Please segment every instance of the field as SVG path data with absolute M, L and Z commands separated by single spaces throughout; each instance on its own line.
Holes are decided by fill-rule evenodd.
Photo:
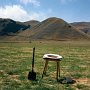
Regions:
M 33 41 L 29 42 L 0 42 L 0 90 L 90 90 L 90 42 L 88 41 Z M 61 77 L 69 77 L 73 78 L 76 82 L 73 84 L 60 84 L 56 79 L 56 63 L 54 62 L 49 62 L 48 66 L 47 75 L 41 80 L 44 64 L 45 63 L 42 56 L 47 53 L 52 53 L 62 55 L 63 57 L 62 61 L 60 63 L 60 67 L 61 74 L 60 72 Z M 35 71 L 37 74 L 37 81 L 31 81 L 27 79 L 27 77 L 30 70 L 31 72 L 32 54 L 32 48 L 34 47 L 36 48 L 35 55 Z

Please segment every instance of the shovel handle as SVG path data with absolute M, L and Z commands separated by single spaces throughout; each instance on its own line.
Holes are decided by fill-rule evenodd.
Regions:
M 33 49 L 33 53 L 32 64 L 32 71 L 34 71 L 34 62 L 35 50 L 35 46 Z

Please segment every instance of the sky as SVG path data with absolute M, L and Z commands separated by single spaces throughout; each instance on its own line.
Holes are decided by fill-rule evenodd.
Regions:
M 0 0 L 0 18 L 9 18 L 14 20 L 17 21 L 25 22 L 26 21 L 33 20 L 42 21 L 46 19 L 51 17 L 55 17 L 60 18 L 66 21 L 67 22 L 71 23 L 74 22 L 90 22 L 90 0 Z

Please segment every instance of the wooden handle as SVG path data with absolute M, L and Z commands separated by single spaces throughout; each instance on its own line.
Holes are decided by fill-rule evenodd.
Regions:
M 32 71 L 34 71 L 34 62 L 35 50 L 35 46 L 33 49 L 33 53 L 32 64 Z

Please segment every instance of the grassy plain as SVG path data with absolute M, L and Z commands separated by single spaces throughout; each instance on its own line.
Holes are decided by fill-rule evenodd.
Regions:
M 30 42 L 0 42 L 0 90 L 90 90 L 90 42 L 88 41 L 34 41 Z M 73 78 L 76 82 L 75 84 L 61 84 L 56 81 L 56 63 L 54 62 L 49 62 L 47 73 L 47 75 L 40 81 L 42 75 L 44 64 L 43 55 L 47 53 L 50 53 L 59 54 L 63 56 L 63 58 L 60 64 L 61 70 L 61 77 L 69 77 Z M 28 73 L 31 69 L 32 53 L 32 48 L 35 47 L 36 47 L 35 56 L 35 71 L 37 74 L 37 81 L 30 81 L 27 79 Z

